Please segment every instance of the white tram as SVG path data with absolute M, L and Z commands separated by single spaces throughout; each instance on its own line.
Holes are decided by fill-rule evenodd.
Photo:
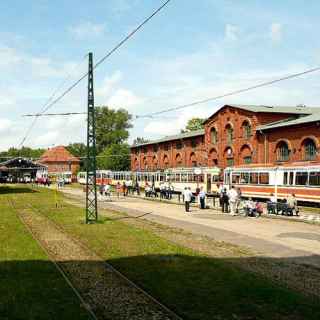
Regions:
M 97 171 L 97 184 L 104 184 L 109 183 L 112 185 L 116 185 L 118 181 L 122 184 L 127 181 L 138 182 L 141 188 L 145 188 L 146 184 L 152 185 L 154 184 L 155 188 L 159 188 L 161 183 L 171 183 L 175 191 L 181 191 L 186 187 L 190 187 L 191 191 L 195 192 L 197 187 L 202 187 L 209 193 L 217 190 L 216 184 L 219 180 L 220 173 L 220 169 L 215 167 L 213 168 L 199 167 L 197 168 L 183 168 L 167 169 L 164 171 L 152 171 L 154 172 L 140 171 L 135 172 L 129 171 L 102 171 L 104 170 Z M 78 182 L 82 184 L 86 183 L 86 172 L 78 172 Z
M 299 165 L 277 166 L 261 166 L 250 165 L 246 166 L 230 167 L 224 170 L 224 184 L 228 186 L 233 185 L 240 188 L 243 196 L 269 199 L 272 192 L 277 198 L 282 199 L 286 198 L 290 194 L 295 194 L 297 200 L 304 202 L 309 202 L 320 203 L 320 165 L 309 165 L 305 166 Z

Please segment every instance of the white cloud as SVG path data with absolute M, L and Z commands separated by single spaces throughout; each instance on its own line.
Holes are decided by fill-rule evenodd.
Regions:
M 270 34 L 269 32 L 270 37 L 273 42 L 279 42 L 281 41 L 283 36 L 282 25 L 278 23 L 272 23 L 270 27 Z
M 57 143 L 59 135 L 59 132 L 57 131 L 50 131 L 46 133 L 38 136 L 33 142 L 34 145 L 47 146 L 54 145 Z
M 119 83 L 122 79 L 123 77 L 121 71 L 118 70 L 111 75 L 111 77 L 105 77 L 103 81 L 102 82 L 101 86 L 99 86 L 96 90 L 96 97 L 100 100 L 105 101 L 111 93 L 111 92 Z
M 239 37 L 240 30 L 239 29 L 237 26 L 229 24 L 226 24 L 225 29 L 225 39 L 229 41 L 234 41 L 238 39 Z
M 1 46 L 0 44 L 0 68 L 9 68 L 18 65 L 23 59 L 19 53 L 13 48 L 12 48 L 5 46 Z
M 0 117 L 0 132 L 3 133 L 7 131 L 12 126 L 12 122 L 8 119 L 3 118 L 2 120 Z
M 77 39 L 82 39 L 92 37 L 97 37 L 102 36 L 105 32 L 107 27 L 103 24 L 97 24 L 90 22 L 86 22 L 78 25 L 69 27 L 68 32 Z
M 135 106 L 141 103 L 142 103 L 143 99 L 134 94 L 131 90 L 124 89 L 121 88 L 116 90 L 114 94 L 108 99 L 107 104 L 109 106 L 112 108 L 124 108 L 128 109 L 133 106 Z

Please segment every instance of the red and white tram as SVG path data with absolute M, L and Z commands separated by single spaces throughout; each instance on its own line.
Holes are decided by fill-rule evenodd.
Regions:
M 99 185 L 103 184 L 105 185 L 111 183 L 111 179 L 112 171 L 108 170 L 97 170 L 96 173 L 97 184 Z M 86 172 L 79 172 L 77 176 L 77 179 L 78 183 L 82 184 L 86 184 Z
M 224 185 L 233 185 L 240 188 L 243 196 L 247 197 L 266 198 L 264 199 L 270 198 L 270 194 L 273 193 L 277 198 L 282 199 L 286 198 L 290 194 L 294 193 L 298 201 L 312 203 L 320 203 L 320 165 L 309 165 L 305 166 L 301 165 L 275 166 L 263 166 L 251 165 L 231 167 L 224 169 Z

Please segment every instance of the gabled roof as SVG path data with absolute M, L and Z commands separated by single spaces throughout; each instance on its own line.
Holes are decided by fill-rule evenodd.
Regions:
M 47 150 L 41 157 L 39 161 L 40 163 L 57 162 L 80 162 L 80 159 L 74 156 L 63 146 L 58 146 Z
M 14 169 L 37 169 L 46 168 L 46 166 L 38 163 L 34 162 L 31 160 L 21 157 L 16 157 L 18 158 L 13 158 L 6 161 L 2 163 L 0 163 L 0 166 L 7 169 L 7 170 Z
M 320 121 L 320 112 L 309 115 L 300 117 L 296 119 L 287 119 L 267 124 L 257 127 L 257 130 L 265 130 L 277 128 L 290 126 L 297 125 L 314 122 Z
M 144 143 L 133 145 L 132 144 L 131 148 L 137 147 L 164 142 L 176 140 L 193 137 L 204 135 L 205 131 L 206 130 L 202 129 L 200 130 L 199 130 L 183 133 L 175 135 L 166 136 L 162 138 Z
M 255 113 L 281 113 L 299 115 L 310 115 L 315 113 L 320 112 L 320 107 L 316 107 L 296 106 L 277 106 L 255 105 L 244 105 L 238 104 L 240 105 L 232 104 L 227 104 L 220 108 L 205 121 L 204 124 L 208 122 L 208 120 L 212 119 L 222 108 L 227 107 L 231 107 Z
M 278 113 L 285 113 L 302 115 L 305 114 L 312 114 L 316 112 L 320 112 L 320 107 L 308 107 L 300 105 L 296 106 L 277 106 L 255 105 L 239 105 L 231 104 L 227 106 L 230 106 L 235 108 L 239 108 L 247 111 L 256 112 Z

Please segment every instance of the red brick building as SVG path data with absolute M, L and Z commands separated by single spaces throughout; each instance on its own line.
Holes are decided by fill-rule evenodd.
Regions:
M 271 106 L 235 105 L 225 105 L 216 112 L 205 121 L 203 130 L 166 137 L 146 143 L 132 146 L 131 151 L 131 169 L 135 171 L 139 170 L 150 171 L 179 167 L 212 167 L 216 166 L 223 168 L 230 166 L 253 163 L 266 164 L 285 164 L 298 162 L 315 163 L 320 163 L 320 108 L 310 108 L 303 106 L 291 107 Z
M 48 173 L 54 174 L 71 171 L 73 176 L 76 174 L 79 169 L 80 165 L 80 159 L 72 155 L 65 147 L 61 146 L 57 146 L 47 150 L 40 158 L 39 163 L 46 165 L 48 168 Z

